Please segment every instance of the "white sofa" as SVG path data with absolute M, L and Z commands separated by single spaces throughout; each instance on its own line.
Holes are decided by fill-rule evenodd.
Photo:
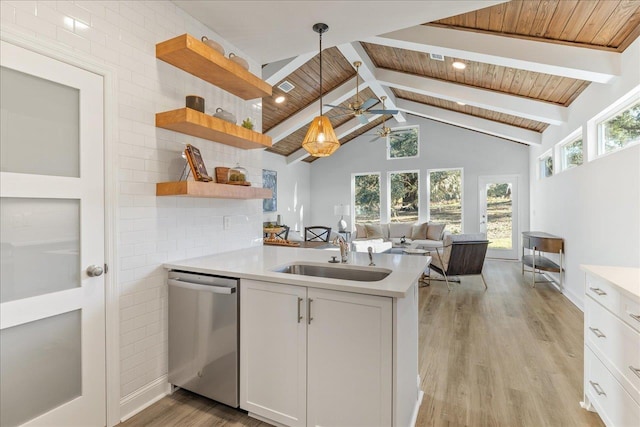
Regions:
M 355 232 L 352 233 L 352 242 L 353 250 L 360 252 L 366 252 L 370 245 L 373 249 L 375 253 L 384 252 L 390 250 L 392 246 L 400 244 L 403 237 L 410 248 L 442 248 L 445 234 L 445 228 L 446 224 L 432 222 L 430 223 L 394 223 L 372 224 L 357 224 Z

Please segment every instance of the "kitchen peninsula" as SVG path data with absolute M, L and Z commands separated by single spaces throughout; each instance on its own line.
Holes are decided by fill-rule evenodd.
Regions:
M 419 388 L 418 363 L 418 279 L 430 262 L 430 257 L 410 257 L 399 255 L 373 254 L 373 267 L 367 253 L 350 253 L 348 264 L 330 264 L 331 252 L 312 249 L 261 246 L 243 250 L 164 264 L 167 269 L 236 278 L 240 279 L 240 408 L 248 411 L 251 416 L 277 425 L 298 426 L 333 425 L 374 425 L 401 426 L 414 425 L 422 395 Z M 291 265 L 302 265 L 343 274 L 347 269 L 356 281 L 281 272 Z M 382 280 L 369 281 L 359 280 L 372 272 L 385 276 Z

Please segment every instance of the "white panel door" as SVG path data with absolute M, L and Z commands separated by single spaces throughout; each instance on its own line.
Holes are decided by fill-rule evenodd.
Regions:
M 307 410 L 308 426 L 358 426 L 367 427 L 392 425 L 392 302 L 390 298 L 310 288 L 308 294 L 310 322 L 308 326 L 308 405 Z
M 269 283 L 242 279 L 240 291 L 241 328 L 240 369 L 240 405 L 242 409 L 288 426 L 299 427 L 306 425 L 306 361 L 307 353 L 305 304 L 307 291 L 305 287 Z
M 0 425 L 81 426 L 105 426 L 105 348 L 104 275 L 98 275 L 104 263 L 103 77 L 5 42 L 1 42 L 0 51 L 1 78 L 0 201 L 1 218 L 0 345 L 1 384 L 0 397 Z
M 479 216 L 480 232 L 485 234 L 490 242 L 486 257 L 517 260 L 519 255 L 518 235 L 519 237 L 518 218 L 518 177 L 514 175 L 506 175 L 504 176 L 480 176 L 478 180 L 479 184 Z

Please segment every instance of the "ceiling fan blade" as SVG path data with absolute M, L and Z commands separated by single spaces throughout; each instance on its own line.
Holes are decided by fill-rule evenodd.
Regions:
M 367 110 L 366 113 L 373 114 L 389 114 L 393 115 L 398 114 L 399 110 Z
M 376 98 L 370 98 L 364 102 L 360 108 L 362 110 L 366 110 L 374 105 L 378 102 L 378 99 Z
M 322 106 L 326 107 L 337 108 L 350 111 L 354 111 L 350 108 L 344 107 L 339 105 L 335 105 L 325 104 Z
M 365 115 L 361 114 L 356 116 L 358 120 L 361 124 L 368 124 L 369 122 L 369 121 Z

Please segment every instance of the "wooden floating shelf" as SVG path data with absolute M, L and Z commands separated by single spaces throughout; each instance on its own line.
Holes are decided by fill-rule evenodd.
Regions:
M 156 45 L 156 57 L 168 63 L 246 100 L 272 96 L 272 87 L 267 83 L 199 40 L 188 34 L 184 34 Z
M 177 182 L 165 182 L 156 184 L 156 196 L 179 196 L 209 198 L 240 199 L 268 199 L 272 197 L 272 190 L 263 188 L 220 184 L 210 182 L 188 181 L 181 181 Z
M 272 141 L 271 137 L 245 128 L 189 108 L 182 108 L 180 109 L 158 113 L 156 115 L 156 126 L 162 128 L 209 140 L 244 149 L 254 149 L 272 147 Z

